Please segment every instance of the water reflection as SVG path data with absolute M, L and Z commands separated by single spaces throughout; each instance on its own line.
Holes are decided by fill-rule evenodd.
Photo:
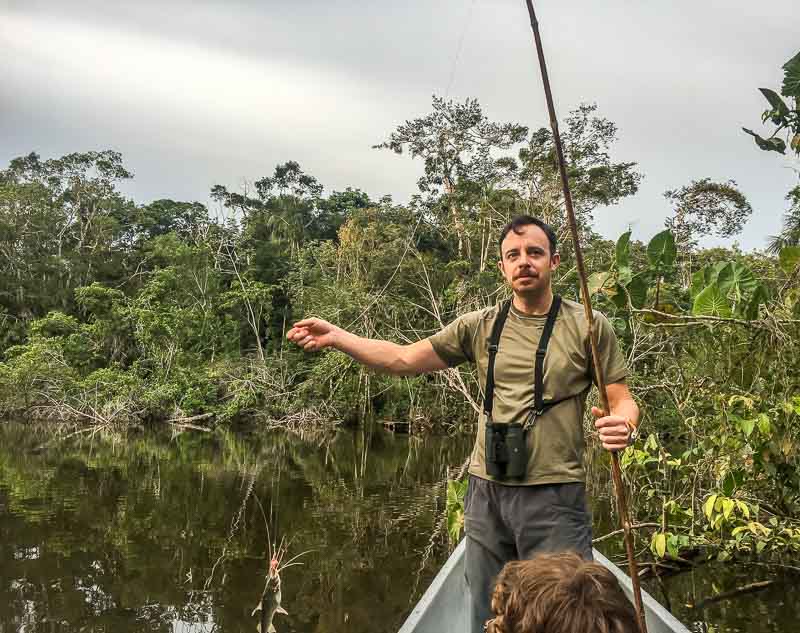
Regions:
M 423 589 L 441 563 L 444 553 L 440 548 L 420 571 L 420 560 L 441 503 L 439 483 L 447 466 L 460 463 L 469 449 L 469 438 L 409 438 L 376 431 L 343 432 L 311 441 L 286 433 L 146 435 L 118 439 L 78 436 L 39 450 L 46 438 L 21 425 L 3 425 L 0 434 L 0 631 L 256 631 L 250 612 L 260 596 L 265 568 L 266 518 L 272 533 L 292 539 L 291 552 L 314 550 L 303 558 L 304 566 L 287 569 L 283 581 L 284 606 L 291 615 L 277 622 L 278 631 L 394 631 L 407 613 L 415 585 Z
M 128 435 L 124 438 L 81 434 L 57 441 L 35 427 L 0 423 L 0 632 L 145 631 L 256 631 L 250 612 L 260 596 L 265 571 L 266 519 L 273 535 L 291 537 L 291 553 L 313 550 L 303 558 L 304 566 L 287 569 L 283 578 L 284 606 L 291 615 L 277 619 L 278 632 L 390 632 L 396 629 L 446 557 L 445 547 L 437 547 L 426 557 L 429 535 L 442 507 L 441 482 L 447 466 L 461 464 L 470 447 L 471 437 L 406 437 L 372 429 L 305 436 L 287 433 L 239 432 Z M 787 592 L 793 577 L 783 578 L 766 590 L 696 607 L 705 598 L 773 575 L 772 570 L 744 565 L 705 565 L 646 587 L 696 633 L 775 633 L 796 630 L 800 606 Z M 607 494 L 609 488 L 597 463 L 591 481 L 596 535 L 616 528 Z M 624 564 L 620 542 L 604 541 L 601 549 Z

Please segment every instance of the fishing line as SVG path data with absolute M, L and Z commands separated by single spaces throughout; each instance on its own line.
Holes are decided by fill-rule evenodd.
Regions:
M 466 34 L 470 23 L 476 0 L 472 0 L 469 7 L 460 35 L 447 86 L 444 96 L 446 100 L 454 81 Z M 412 241 L 422 219 L 421 214 L 408 241 L 401 259 L 387 283 L 376 296 L 359 315 L 348 324 L 345 329 L 349 330 L 353 325 L 359 321 L 382 296 L 395 277 L 407 254 Z
M 447 99 L 455 77 L 466 33 L 468 29 L 476 0 L 472 0 L 461 32 L 451 70 L 449 79 L 446 90 L 444 94 L 444 98 Z
M 349 331 L 351 327 L 361 319 L 384 294 L 396 275 L 404 261 L 415 236 L 417 230 L 422 220 L 422 214 L 420 214 L 416 224 L 407 242 L 402 256 L 395 269 L 389 279 L 381 290 L 360 314 L 347 325 L 345 329 Z

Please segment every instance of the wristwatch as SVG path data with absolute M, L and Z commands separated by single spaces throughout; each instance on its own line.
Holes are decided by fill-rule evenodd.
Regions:
M 632 446 L 638 437 L 638 427 L 633 423 L 631 419 L 626 418 L 626 424 L 629 430 L 628 446 Z

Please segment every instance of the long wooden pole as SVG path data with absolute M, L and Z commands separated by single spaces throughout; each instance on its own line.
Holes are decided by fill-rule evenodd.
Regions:
M 538 56 L 550 120 L 558 161 L 569 225 L 574 247 L 576 262 L 589 332 L 595 375 L 603 411 L 606 416 L 610 410 L 605 380 L 602 372 L 590 296 L 588 289 L 587 279 L 568 179 L 555 109 L 538 24 L 533 5 L 532 0 L 526 0 Z M 634 597 L 634 603 L 641 632 L 647 633 L 637 566 L 634 553 L 625 491 L 617 452 L 611 452 L 612 474 L 617 505 L 624 536 Z

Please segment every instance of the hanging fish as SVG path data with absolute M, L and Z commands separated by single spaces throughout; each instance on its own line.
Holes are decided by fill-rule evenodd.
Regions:
M 255 617 L 258 612 L 260 616 L 260 620 L 257 626 L 258 633 L 277 633 L 274 625 L 273 620 L 276 614 L 288 615 L 287 611 L 281 606 L 281 581 L 280 572 L 290 566 L 303 564 L 295 560 L 312 550 L 298 554 L 283 564 L 283 559 L 289 546 L 282 540 L 273 553 L 271 545 L 268 540 L 268 555 L 269 565 L 264 589 L 259 602 L 250 615 Z
M 257 629 L 260 633 L 277 633 L 273 623 L 273 619 L 276 614 L 289 615 L 281 605 L 281 580 L 279 572 L 279 558 L 271 558 L 270 564 L 264 589 L 260 601 L 251 614 L 253 617 L 260 611 L 260 619 Z

